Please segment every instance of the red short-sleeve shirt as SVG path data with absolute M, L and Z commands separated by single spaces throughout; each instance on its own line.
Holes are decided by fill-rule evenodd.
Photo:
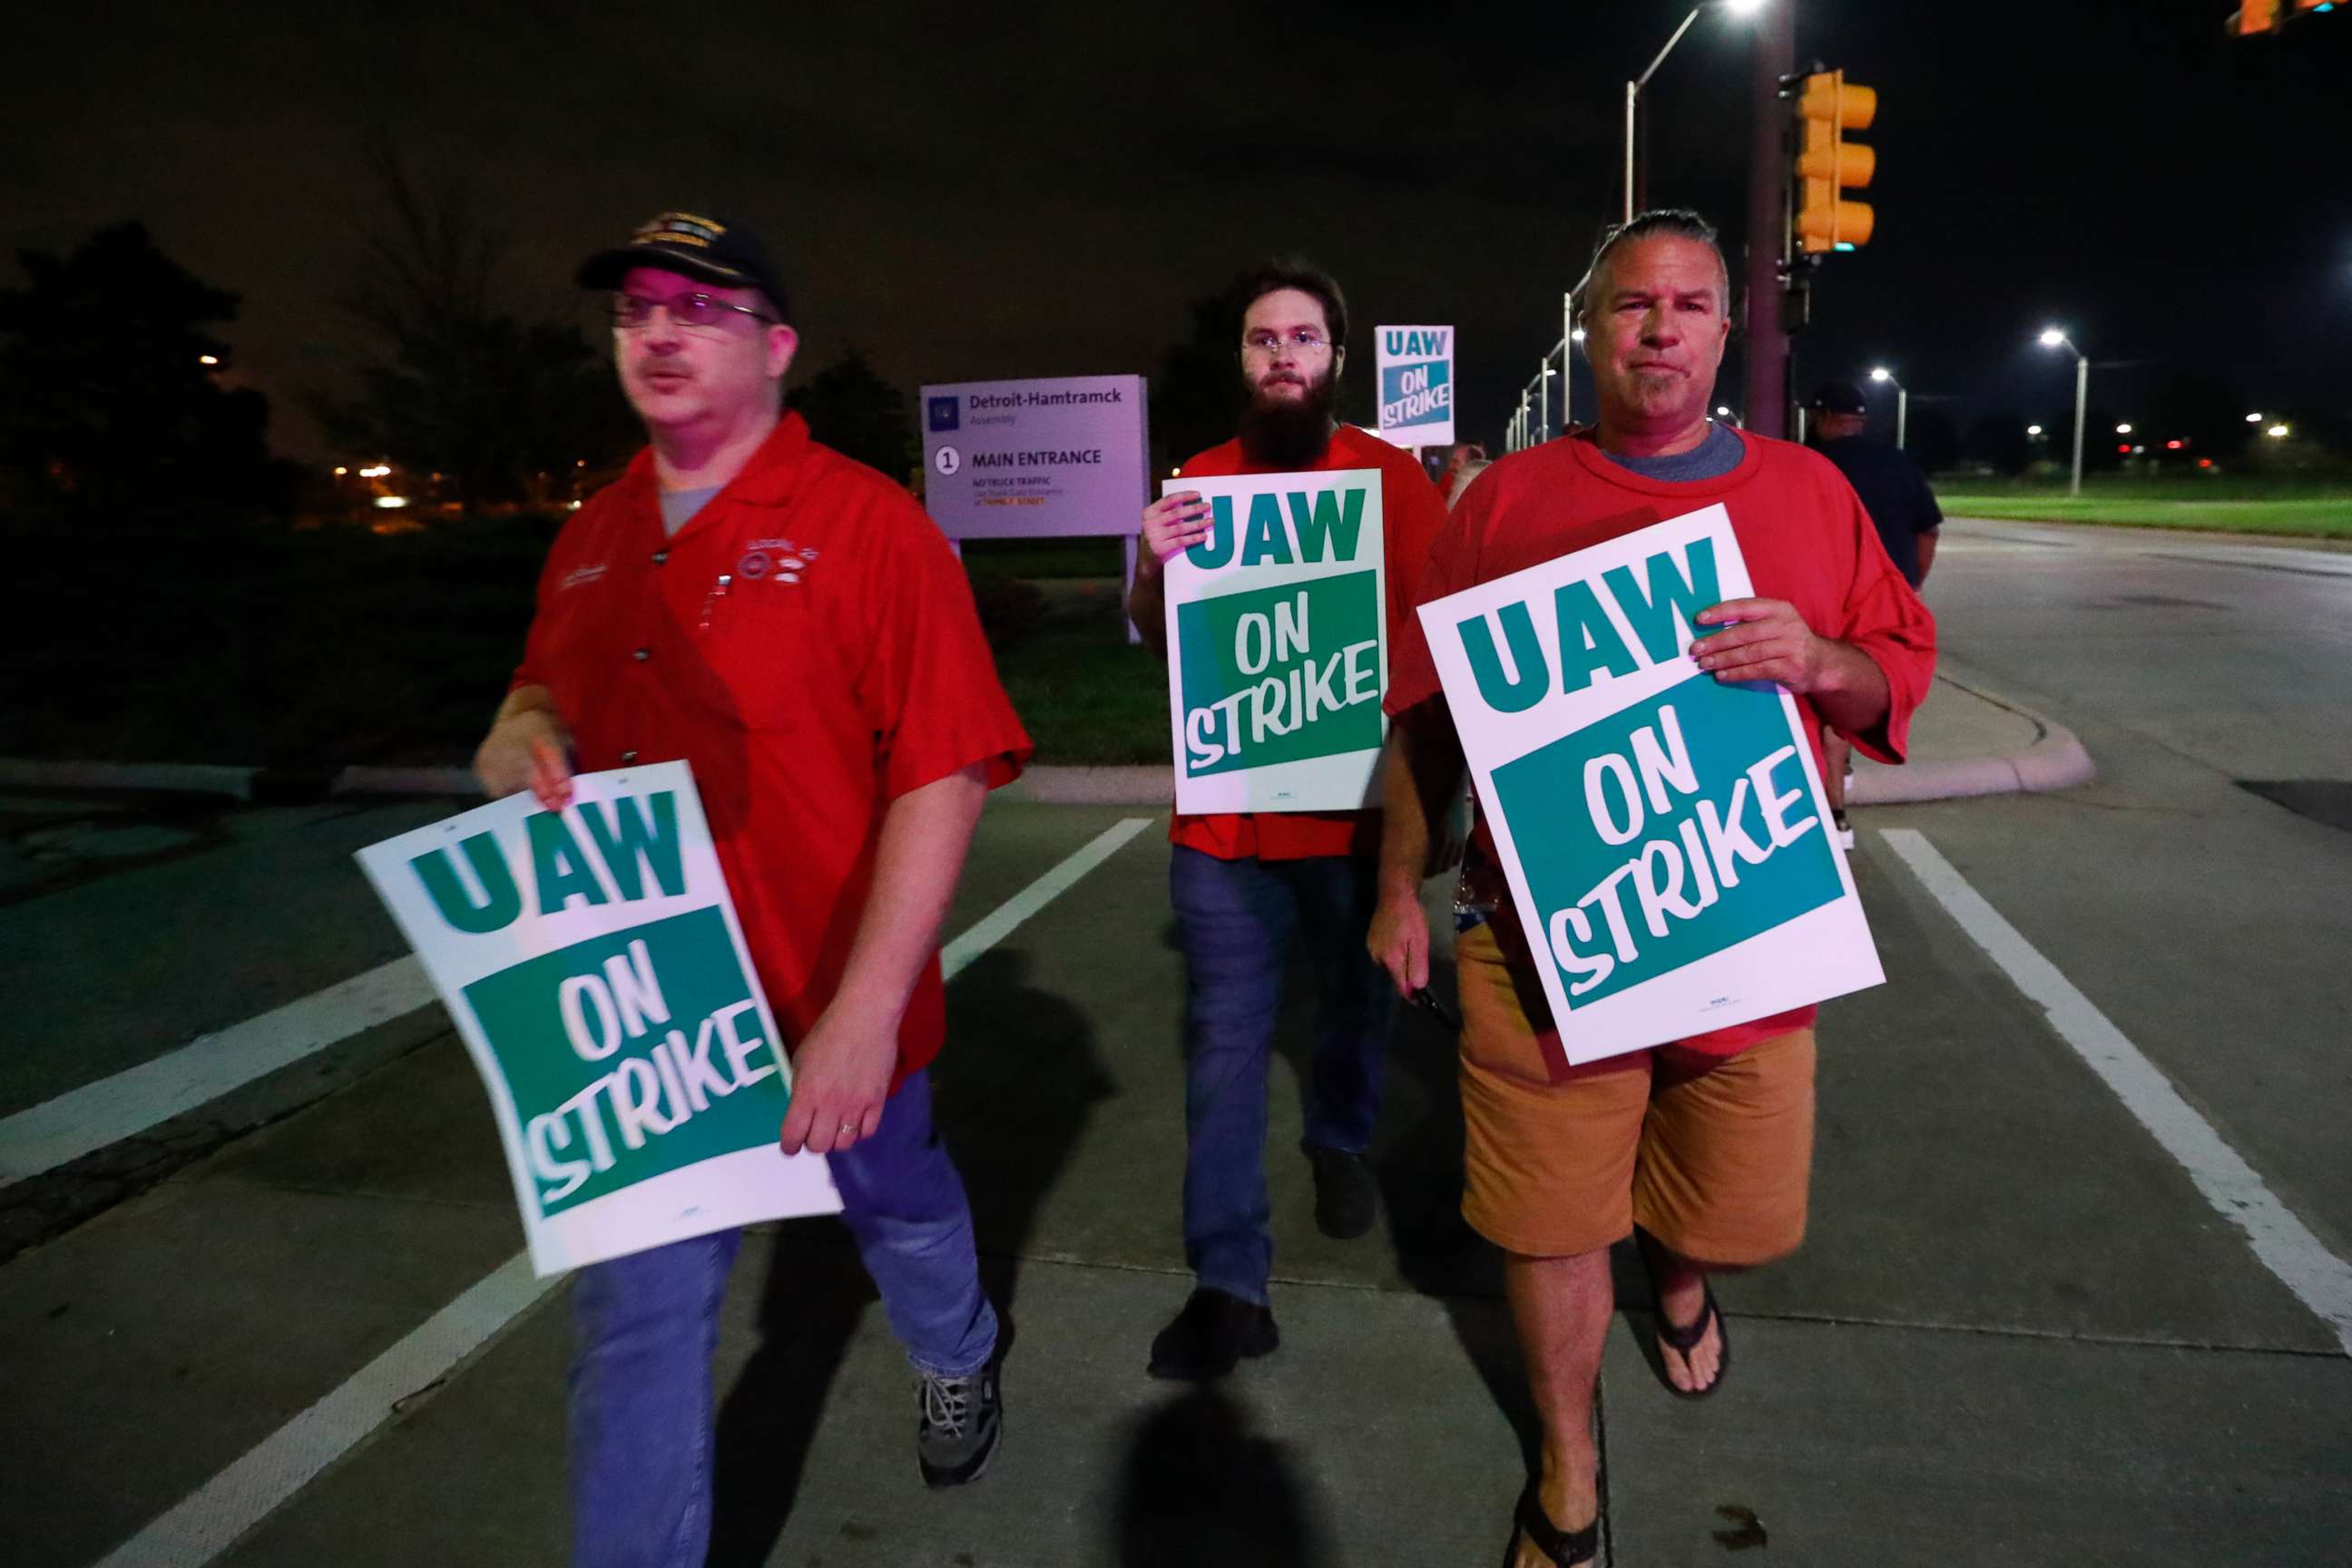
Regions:
M 1432 543 L 1445 520 L 1444 505 L 1416 456 L 1354 426 L 1340 426 L 1323 455 L 1307 472 L 1377 468 L 1381 472 L 1381 498 L 1389 635 L 1392 649 L 1401 627 L 1412 619 L 1413 595 Z M 1375 853 L 1380 837 L 1380 813 L 1366 812 L 1175 814 L 1171 823 L 1171 842 L 1222 858 L 1293 859 L 1314 856 Z M 1238 439 L 1199 454 L 1182 465 L 1181 478 L 1211 478 L 1281 471 L 1245 461 Z
M 575 742 L 575 766 L 585 772 L 683 758 L 691 764 L 755 967 L 789 1040 L 803 1037 L 837 992 L 871 882 L 882 816 L 894 798 L 980 763 L 992 788 L 1017 776 L 1032 747 L 997 678 L 960 563 L 935 525 L 903 489 L 811 439 L 800 416 L 789 413 L 744 469 L 670 538 L 665 535 L 650 449 L 569 521 L 552 548 L 539 585 L 537 611 L 514 684 L 547 686 Z M 945 1037 L 944 990 L 936 959 L 919 978 L 900 1027 L 898 1080 L 931 1061 Z
M 1492 463 L 1463 494 L 1434 544 L 1414 604 L 1423 604 L 1711 504 L 1724 504 L 1758 597 L 1788 601 L 1815 633 L 1858 647 L 1885 673 L 1890 708 L 1881 723 L 1850 738 L 1864 753 L 1892 763 L 1904 760 L 1911 716 L 1928 692 L 1935 659 L 1935 628 L 1927 609 L 1891 562 L 1865 510 L 1835 466 L 1808 447 L 1741 431 L 1744 454 L 1737 468 L 1717 478 L 1685 483 L 1650 479 L 1610 460 L 1586 428 Z M 1394 630 L 1387 708 L 1391 716 L 1441 693 L 1441 682 L 1416 614 Z M 1678 1042 L 1720 1056 L 1811 1023 L 1817 1009 L 1807 1007 Z M 1496 931 L 1507 953 L 1528 952 L 1510 899 L 1496 903 Z M 1819 763 L 1821 720 L 1803 695 L 1795 699 Z M 1483 816 L 1475 832 L 1484 865 L 1503 864 Z

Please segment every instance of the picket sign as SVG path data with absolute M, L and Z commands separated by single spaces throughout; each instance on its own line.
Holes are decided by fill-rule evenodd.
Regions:
M 1177 808 L 1180 812 L 1339 811 L 1376 804 L 1376 771 L 1386 723 L 1380 708 L 1387 679 L 1387 605 L 1381 471 L 1368 468 L 1167 480 L 1161 492 L 1199 491 L 1213 508 L 1208 538 L 1165 563 L 1165 610 Z
M 1792 697 L 1770 683 L 1722 684 L 1688 656 L 1699 611 L 1753 592 L 1727 514 L 1717 504 L 1421 605 L 1419 613 L 1569 1062 L 1581 1063 L 1747 1022 L 1881 983 L 1884 977 L 1843 849 L 1835 841 L 1811 743 Z
M 572 803 L 553 814 L 523 793 L 366 847 L 356 858 L 434 982 L 485 1084 L 509 1164 L 535 1272 L 541 1276 L 752 1221 L 838 1211 L 841 1204 L 822 1155 L 783 1156 L 776 1142 L 792 1091 L 782 1038 L 751 963 L 688 764 L 676 762 L 574 777 Z

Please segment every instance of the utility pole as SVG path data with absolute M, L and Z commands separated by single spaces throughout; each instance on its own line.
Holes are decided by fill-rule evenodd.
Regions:
M 1759 19 L 1754 62 L 1746 291 L 1745 402 L 1748 426 L 1769 437 L 1787 437 L 1790 399 L 1790 351 L 1785 314 L 1785 294 L 1790 286 L 1788 182 L 1791 164 L 1786 144 L 1789 114 L 1781 97 L 1782 80 L 1795 70 L 1795 0 L 1779 0 L 1764 8 Z

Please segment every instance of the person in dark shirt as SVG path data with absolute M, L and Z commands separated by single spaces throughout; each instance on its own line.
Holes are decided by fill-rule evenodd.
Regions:
M 1809 442 L 1837 467 L 1859 496 L 1893 563 L 1915 589 L 1922 587 L 1934 558 L 1943 515 L 1923 474 L 1904 451 L 1866 437 L 1867 409 L 1858 387 L 1849 383 L 1822 384 L 1809 402 Z M 1825 788 L 1844 847 L 1853 848 L 1853 832 L 1844 810 L 1845 784 L 1850 775 L 1851 748 L 1842 736 L 1824 729 Z

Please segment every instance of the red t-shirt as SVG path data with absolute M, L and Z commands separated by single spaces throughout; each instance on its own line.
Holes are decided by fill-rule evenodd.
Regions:
M 1835 466 L 1808 447 L 1741 431 L 1744 454 L 1737 468 L 1715 479 L 1679 483 L 1647 479 L 1610 460 L 1584 428 L 1495 462 L 1465 491 L 1434 544 L 1416 605 L 1717 502 L 1725 505 L 1757 596 L 1792 604 L 1812 632 L 1860 647 L 1885 674 L 1891 696 L 1887 715 L 1876 727 L 1851 736 L 1857 749 L 1885 763 L 1904 760 L 1911 715 L 1927 695 L 1933 672 L 1936 632 L 1928 611 L 1889 559 L 1867 512 Z M 1442 692 L 1439 679 L 1417 614 L 1393 630 L 1387 710 L 1392 716 Z M 1817 1010 L 1810 1006 L 1677 1042 L 1718 1056 L 1811 1024 Z M 1533 967 L 1512 900 L 1506 894 L 1496 901 L 1495 929 L 1506 952 Z M 1794 698 L 1819 765 L 1821 719 L 1801 693 Z M 1482 814 L 1475 830 L 1477 849 L 1490 868 L 1503 864 Z
M 1304 471 L 1379 468 L 1382 477 L 1381 500 L 1389 636 L 1392 644 L 1412 615 L 1413 595 L 1431 545 L 1446 518 L 1444 504 L 1415 456 L 1353 426 L 1339 426 L 1321 459 Z M 1377 851 L 1380 834 L 1380 813 L 1365 812 L 1176 814 L 1171 820 L 1171 842 L 1225 859 L 1254 858 L 1275 860 Z M 1182 478 L 1210 478 L 1283 471 L 1246 462 L 1237 438 L 1200 454 L 1182 464 Z
M 981 762 L 992 788 L 1016 777 L 1033 748 L 997 679 L 961 565 L 936 526 L 907 492 L 877 473 L 814 442 L 798 414 L 787 414 L 751 462 L 671 538 L 665 537 L 650 448 L 569 521 L 553 546 L 540 581 L 535 618 L 513 683 L 546 685 L 575 742 L 575 766 L 585 772 L 683 758 L 690 763 L 752 961 L 790 1043 L 804 1036 L 837 992 L 870 886 L 880 826 L 891 800 Z M 919 978 L 900 1027 L 896 1082 L 931 1061 L 945 1038 L 944 993 L 936 958 Z

